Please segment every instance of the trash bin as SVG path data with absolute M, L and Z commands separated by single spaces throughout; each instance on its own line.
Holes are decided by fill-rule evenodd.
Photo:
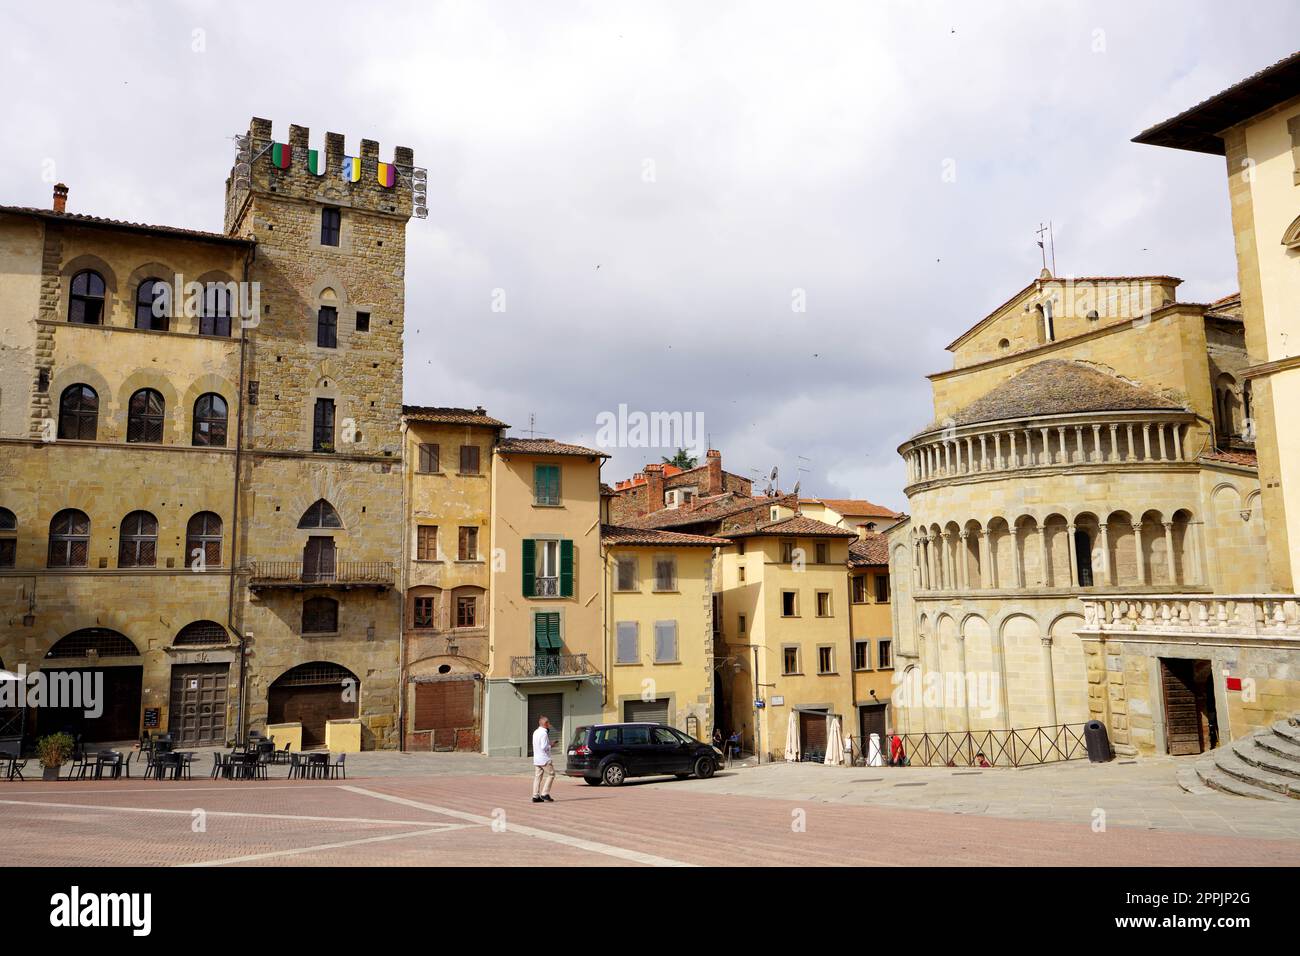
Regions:
M 1088 755 L 1090 762 L 1106 762 L 1112 759 L 1113 755 L 1105 725 L 1101 721 L 1093 720 L 1086 723 L 1084 734 Z

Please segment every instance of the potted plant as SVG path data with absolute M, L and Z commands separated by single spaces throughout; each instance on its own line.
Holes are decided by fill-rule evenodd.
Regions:
M 67 733 L 61 732 L 39 738 L 36 745 L 38 758 L 43 768 L 43 780 L 58 780 L 62 764 L 73 754 L 75 744 L 73 737 Z

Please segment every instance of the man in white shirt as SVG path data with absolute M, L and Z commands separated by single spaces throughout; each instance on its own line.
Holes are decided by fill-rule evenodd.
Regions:
M 539 718 L 538 727 L 534 730 L 532 740 L 534 775 L 532 803 L 554 802 L 549 791 L 556 775 L 551 756 L 551 743 L 549 735 L 549 719 L 543 716 Z

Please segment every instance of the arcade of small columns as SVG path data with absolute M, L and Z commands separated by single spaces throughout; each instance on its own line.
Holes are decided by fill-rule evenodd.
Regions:
M 1185 433 L 1194 417 L 1180 410 L 1164 420 L 1122 420 L 1061 419 L 1049 424 L 1008 424 L 1001 426 L 976 426 L 969 429 L 948 428 L 931 438 L 921 437 L 903 453 L 908 465 L 909 484 L 956 476 L 1055 465 L 1172 461 L 1186 461 Z
M 920 526 L 912 535 L 914 586 L 920 591 L 971 591 L 985 589 L 1184 586 L 1204 583 L 1199 554 L 1199 526 L 1188 509 L 1179 509 L 1167 520 L 1159 510 L 1146 510 L 1137 521 L 1126 511 L 1113 511 L 1103 523 L 1093 513 L 1083 512 L 1069 519 L 1058 513 L 1041 520 L 1026 514 L 1012 521 L 997 516 L 983 524 L 974 518 L 961 525 L 954 521 Z

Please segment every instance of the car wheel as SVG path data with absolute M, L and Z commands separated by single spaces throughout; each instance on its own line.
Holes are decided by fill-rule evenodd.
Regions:
M 597 777 L 584 777 L 584 781 L 591 786 L 599 786 L 602 782 L 601 778 Z
M 615 762 L 607 765 L 603 771 L 602 776 L 603 782 L 608 785 L 617 787 L 623 784 L 626 776 L 626 771 L 623 765 Z
M 706 779 L 710 778 L 714 775 L 716 768 L 715 762 L 707 757 L 700 757 L 695 764 L 695 776 L 701 779 Z

